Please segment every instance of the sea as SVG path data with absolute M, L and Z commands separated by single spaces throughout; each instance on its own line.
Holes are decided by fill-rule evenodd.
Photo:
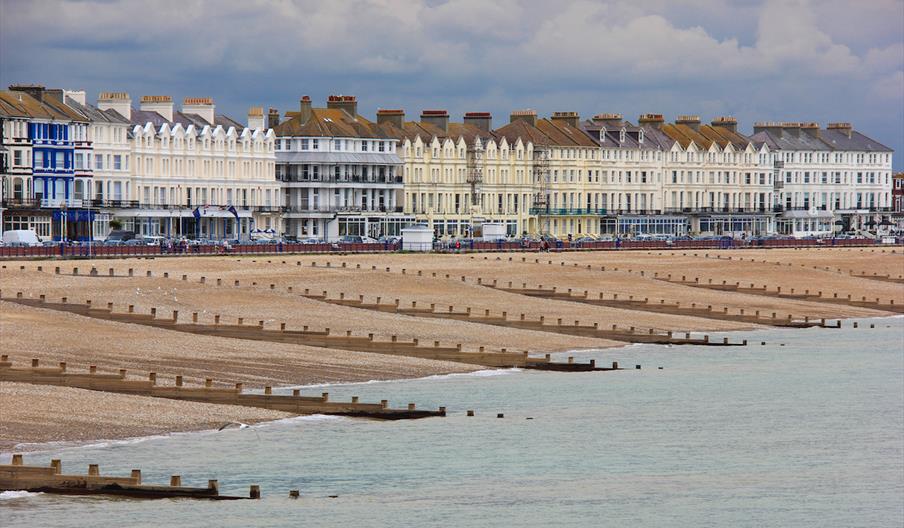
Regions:
M 844 321 L 843 329 L 772 329 L 717 335 L 748 339 L 747 347 L 633 345 L 622 348 L 568 353 L 578 361 L 617 362 L 626 369 L 613 372 L 563 373 L 513 369 L 438 376 L 414 380 L 329 385 L 330 398 L 360 396 L 362 401 L 389 399 L 392 405 L 448 406 L 448 417 L 388 422 L 320 416 L 301 417 L 247 427 L 72 446 L 45 444 L 40 452 L 26 455 L 26 463 L 49 464 L 50 458 L 62 458 L 64 472 L 86 473 L 89 463 L 99 463 L 102 473 L 127 476 L 132 468 L 141 468 L 144 482 L 168 483 L 170 475 L 180 474 L 184 485 L 205 486 L 208 479 L 219 479 L 221 493 L 247 495 L 251 483 L 260 485 L 263 499 L 238 501 L 150 500 L 8 492 L 0 495 L 0 527 L 210 526 L 429 527 L 894 527 L 904 526 L 904 317 Z M 288 498 L 292 489 L 301 491 L 298 499 Z

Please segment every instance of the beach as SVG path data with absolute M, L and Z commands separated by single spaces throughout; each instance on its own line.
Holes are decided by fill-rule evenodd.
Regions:
M 594 349 L 615 360 L 626 341 L 564 334 L 550 328 L 538 330 L 491 325 L 475 320 L 429 318 L 344 306 L 303 295 L 305 290 L 335 299 L 344 298 L 411 306 L 489 314 L 585 324 L 673 332 L 744 332 L 766 328 L 770 324 L 650 311 L 642 306 L 599 306 L 570 300 L 532 297 L 511 290 L 544 287 L 594 298 L 599 295 L 708 306 L 717 311 L 775 314 L 778 319 L 883 317 L 892 313 L 871 307 L 721 290 L 678 283 L 678 275 L 716 283 L 729 282 L 839 296 L 904 305 L 904 284 L 894 281 L 904 267 L 900 248 L 827 248 L 736 251 L 703 250 L 542 253 L 498 253 L 447 255 L 386 254 L 237 256 L 63 261 L 4 261 L 0 281 L 0 335 L 3 352 L 18 367 L 37 359 L 44 365 L 66 362 L 68 370 L 126 371 L 137 378 L 155 372 L 161 385 L 172 384 L 178 375 L 188 384 L 201 384 L 210 377 L 216 387 L 242 383 L 248 389 L 415 378 L 483 369 L 477 365 L 351 350 L 184 333 L 156 327 L 107 320 L 12 302 L 20 291 L 23 298 L 86 303 L 125 313 L 130 304 L 136 313 L 156 312 L 163 319 L 176 311 L 182 323 L 197 313 L 198 324 L 212 324 L 217 314 L 224 323 L 264 324 L 265 328 L 330 329 L 330 333 L 434 343 L 470 351 L 526 351 L 533 355 Z M 0 386 L 0 450 L 9 451 L 17 445 L 45 442 L 78 442 L 215 428 L 229 421 L 248 423 L 284 418 L 286 413 L 226 405 L 214 405 L 78 389 L 2 382 Z M 395 394 L 387 393 L 382 398 L 404 404 Z M 887 279 L 856 276 L 880 274 Z

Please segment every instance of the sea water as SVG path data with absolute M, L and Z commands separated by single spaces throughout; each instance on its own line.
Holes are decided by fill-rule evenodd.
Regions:
M 389 398 L 396 407 L 412 402 L 429 409 L 447 405 L 449 417 L 397 422 L 383 422 L 330 417 L 303 417 L 250 427 L 63 448 L 25 456 L 28 463 L 48 464 L 51 458 L 63 458 L 64 472 L 85 473 L 88 463 L 99 463 L 103 474 L 128 475 L 131 468 L 142 468 L 144 482 L 166 483 L 176 473 L 186 485 L 206 486 L 207 479 L 218 478 L 222 493 L 247 494 L 250 483 L 260 484 L 264 498 L 258 501 L 143 500 L 18 493 L 0 497 L 0 526 L 343 526 L 682 526 L 878 527 L 904 524 L 904 317 L 862 320 L 858 329 L 781 329 L 739 333 L 730 339 L 748 338 L 748 347 L 636 346 L 575 354 L 577 362 L 596 358 L 598 366 L 616 360 L 627 370 L 613 372 L 563 373 L 516 370 L 432 377 L 420 380 L 330 386 L 302 392 L 330 391 L 330 398 L 344 399 L 357 394 L 364 402 Z M 301 499 L 288 499 L 289 489 L 300 489 Z

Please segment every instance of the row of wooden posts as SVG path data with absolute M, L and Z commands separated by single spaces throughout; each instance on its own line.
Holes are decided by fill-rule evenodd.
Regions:
M 218 480 L 208 480 L 206 487 L 192 487 L 183 485 L 181 475 L 171 475 L 169 485 L 158 485 L 143 483 L 141 469 L 132 469 L 128 477 L 116 477 L 102 475 L 98 464 L 89 464 L 87 474 L 63 474 L 61 459 L 53 459 L 49 466 L 25 466 L 22 454 L 13 454 L 10 464 L 0 464 L 0 491 L 19 490 L 38 492 L 68 494 L 104 494 L 142 498 L 191 498 L 221 500 L 244 499 L 260 499 L 261 493 L 259 485 L 251 484 L 248 497 L 220 495 Z
M 228 325 L 223 323 L 219 314 L 215 314 L 213 324 L 198 324 L 198 312 L 193 312 L 191 324 L 179 324 L 179 310 L 174 310 L 171 318 L 159 319 L 156 307 L 150 307 L 148 315 L 135 313 L 135 305 L 128 305 L 126 313 L 115 312 L 113 303 L 107 303 L 105 308 L 94 305 L 90 299 L 83 304 L 70 303 L 67 297 L 62 297 L 59 303 L 49 302 L 45 294 L 40 294 L 37 299 L 24 297 L 23 292 L 17 292 L 15 299 L 4 299 L 10 301 L 32 306 L 74 313 L 102 319 L 133 323 L 204 335 L 306 345 L 310 346 L 452 361 L 491 367 L 504 368 L 514 367 L 544 369 L 552 362 L 550 354 L 542 356 L 530 356 L 528 351 L 515 352 L 505 349 L 490 352 L 481 346 L 476 352 L 463 350 L 462 344 L 458 343 L 451 347 L 434 340 L 433 346 L 423 346 L 417 338 L 407 341 L 393 334 L 388 341 L 378 340 L 372 332 L 365 337 L 353 335 L 350 329 L 341 334 L 334 334 L 330 328 L 312 330 L 306 325 L 300 330 L 290 330 L 281 322 L 278 330 L 266 329 L 264 320 L 259 320 L 256 325 L 246 325 L 243 317 L 236 318 L 236 324 Z M 574 364 L 574 370 L 588 369 L 603 370 L 592 364 Z
M 0 358 L 0 380 L 4 381 L 63 386 L 85 389 L 189 401 L 254 407 L 299 414 L 326 414 L 394 420 L 435 416 L 445 416 L 446 408 L 441 406 L 437 411 L 418 409 L 413 402 L 401 409 L 389 407 L 389 400 L 382 400 L 378 403 L 361 403 L 358 396 L 353 396 L 350 402 L 331 401 L 327 391 L 318 396 L 302 396 L 299 389 L 293 389 L 291 394 L 274 394 L 271 386 L 265 386 L 263 394 L 245 392 L 243 382 L 235 383 L 233 387 L 215 386 L 212 378 L 205 379 L 203 387 L 185 386 L 182 374 L 175 376 L 174 385 L 159 385 L 156 371 L 148 373 L 146 380 L 128 379 L 126 369 L 120 369 L 114 374 L 99 373 L 96 365 L 89 365 L 87 373 L 72 372 L 64 361 L 50 367 L 41 366 L 38 359 L 32 359 L 30 367 L 14 367 L 7 354 Z

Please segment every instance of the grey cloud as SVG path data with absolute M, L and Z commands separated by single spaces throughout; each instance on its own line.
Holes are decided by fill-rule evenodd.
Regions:
M 600 111 L 684 113 L 735 113 L 749 129 L 752 119 L 845 119 L 901 152 L 904 147 L 904 1 L 851 2 L 842 0 L 657 0 L 637 1 L 449 0 L 349 0 L 326 2 L 310 0 L 235 0 L 79 1 L 47 0 L 36 2 L 0 0 L 0 82 L 35 82 L 88 90 L 127 89 L 134 94 L 213 95 L 219 108 L 240 117 L 251 103 L 293 108 L 302 93 L 322 98 L 330 92 L 357 93 L 362 111 L 373 112 L 378 106 L 404 106 L 412 116 L 425 107 L 446 107 L 456 115 L 469 110 L 492 110 L 500 123 L 512 108 L 531 106 L 542 112 L 567 109 L 587 114 Z

